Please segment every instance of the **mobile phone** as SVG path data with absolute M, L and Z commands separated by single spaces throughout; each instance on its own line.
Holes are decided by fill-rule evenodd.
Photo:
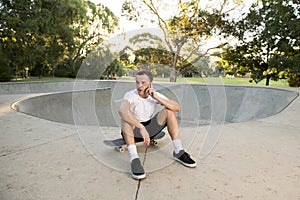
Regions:
M 147 89 L 152 88 L 152 83 L 150 83 Z M 148 91 L 149 95 L 153 96 L 152 95 L 152 92 L 151 95 Z
M 149 88 L 151 88 L 151 82 L 145 90 L 144 89 L 144 94 L 148 94 L 147 93 L 150 95 L 151 95 L 148 91 Z

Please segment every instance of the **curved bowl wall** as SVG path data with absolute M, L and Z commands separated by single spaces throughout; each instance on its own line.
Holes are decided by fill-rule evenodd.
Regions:
M 117 81 L 76 81 L 78 82 L 32 83 L 13 85 L 0 85 L 0 89 L 1 93 L 8 93 L 12 88 L 16 88 L 12 93 L 39 93 L 37 96 L 25 99 L 17 102 L 12 105 L 13 109 L 31 115 L 53 121 L 62 123 L 92 126 L 94 125 L 103 126 L 119 126 L 120 121 L 117 110 L 123 96 L 126 91 L 135 87 L 135 82 Z M 194 122 L 201 125 L 240 122 L 267 117 L 278 113 L 285 109 L 299 94 L 293 91 L 275 88 L 219 85 L 183 84 L 157 83 L 153 87 L 168 97 L 180 103 L 181 109 L 177 117 L 184 121 Z

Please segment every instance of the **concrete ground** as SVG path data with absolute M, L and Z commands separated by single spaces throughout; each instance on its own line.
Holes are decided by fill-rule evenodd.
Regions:
M 147 178 L 141 181 L 137 181 L 131 178 L 129 171 L 128 155 L 126 152 L 122 154 L 104 146 L 101 142 L 95 141 L 96 147 L 100 154 L 96 155 L 82 139 L 83 135 L 78 133 L 79 128 L 83 133 L 89 133 L 95 127 L 78 127 L 73 125 L 46 120 L 11 110 L 11 104 L 33 94 L 11 94 L 7 93 L 0 95 L 0 199 L 7 200 L 55 200 L 132 199 L 217 199 L 247 199 L 252 200 L 264 199 L 280 200 L 278 199 L 300 200 L 300 98 L 298 97 L 286 108 L 281 112 L 269 117 L 242 122 L 199 126 L 195 129 L 189 125 L 182 127 L 182 134 L 192 134 L 192 143 L 186 142 L 188 151 L 196 160 L 198 165 L 195 169 L 189 169 L 172 160 L 171 148 L 163 148 L 171 143 L 167 137 L 161 141 L 162 145 L 162 151 L 158 151 L 153 147 L 149 147 L 146 154 L 143 146 L 137 146 L 147 171 Z M 216 130 L 221 132 L 220 138 L 212 151 L 205 157 L 200 155 L 201 146 L 209 130 Z M 101 127 L 108 135 L 112 135 L 119 129 L 112 127 Z M 300 89 L 292 89 L 299 93 Z M 112 158 L 104 161 L 100 159 Z

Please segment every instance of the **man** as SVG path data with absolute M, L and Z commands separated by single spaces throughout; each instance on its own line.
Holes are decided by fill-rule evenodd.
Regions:
M 169 99 L 160 93 L 154 90 L 152 82 L 153 82 L 153 76 L 151 72 L 143 70 L 138 72 L 136 76 L 136 89 L 126 92 L 119 109 L 119 113 L 122 121 L 121 123 L 122 135 L 127 144 L 129 154 L 131 163 L 132 177 L 136 179 L 142 179 L 146 177 L 146 175 L 138 155 L 135 143 L 142 140 L 147 147 L 149 145 L 151 139 L 167 126 L 174 147 L 173 158 L 177 161 L 188 167 L 196 167 L 196 162 L 184 150 L 180 139 L 178 123 L 175 113 L 179 111 L 180 107 L 178 103 Z M 155 115 L 154 116 L 155 107 L 160 103 L 164 108 Z

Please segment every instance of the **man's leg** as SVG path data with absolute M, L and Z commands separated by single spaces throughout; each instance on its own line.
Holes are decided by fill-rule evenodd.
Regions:
M 128 146 L 131 145 L 135 144 L 133 129 L 133 127 L 128 123 L 122 120 L 121 125 L 122 134 L 126 142 L 126 143 Z
M 126 121 L 122 121 L 122 132 L 123 138 L 124 138 L 127 145 L 130 158 L 130 162 L 131 161 L 136 158 L 139 158 L 136 147 L 135 142 L 133 130 L 133 128 L 130 124 L 125 122 Z
M 165 108 L 159 112 L 157 119 L 158 124 L 161 125 L 167 122 L 167 125 L 168 131 L 172 139 L 173 140 L 178 139 L 180 138 L 178 122 L 176 117 L 175 112 L 169 110 Z
M 136 179 L 142 179 L 146 177 L 145 171 L 144 170 L 142 166 L 138 155 L 134 137 L 133 128 L 131 125 L 123 121 L 122 122 L 122 134 L 127 144 L 127 148 L 129 153 L 131 165 L 132 177 Z
M 162 109 L 158 115 L 158 116 L 157 120 L 159 124 L 163 124 L 163 123 L 167 122 L 167 125 L 168 131 L 172 139 L 172 142 L 174 147 L 175 153 L 179 153 L 179 151 L 183 150 L 182 144 L 180 138 L 179 128 L 177 119 L 175 114 L 176 113 L 165 108 L 163 110 Z
M 173 158 L 177 161 L 188 167 L 196 167 L 196 162 L 192 159 L 191 159 L 189 154 L 185 152 L 182 146 L 181 140 L 180 137 L 178 122 L 176 117 L 175 112 L 169 110 L 165 108 L 164 109 L 160 111 L 158 115 L 157 122 L 160 124 L 167 122 L 167 125 L 168 131 L 172 139 L 172 142 L 174 147 Z

